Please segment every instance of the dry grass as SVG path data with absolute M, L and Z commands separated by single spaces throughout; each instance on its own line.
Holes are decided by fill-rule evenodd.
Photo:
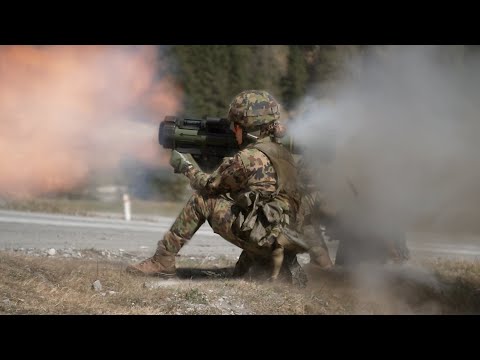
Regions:
M 28 200 L 4 202 L 0 202 L 0 208 L 12 210 L 38 212 L 57 213 L 73 215 L 93 215 L 100 212 L 107 213 L 118 214 L 118 216 L 123 216 L 123 200 L 107 201 L 80 199 L 54 198 L 37 198 Z M 184 204 L 173 202 L 159 202 L 142 200 L 133 198 L 131 203 L 132 213 L 134 218 L 140 215 L 155 215 L 172 216 L 177 214 Z
M 340 270 L 327 274 L 307 268 L 310 280 L 306 289 L 295 288 L 286 284 L 273 284 L 262 281 L 231 279 L 233 261 L 226 259 L 211 261 L 178 257 L 178 278 L 166 280 L 130 276 L 124 272 L 126 262 L 47 257 L 36 257 L 10 252 L 0 252 L 0 314 L 377 314 L 432 313 L 436 314 L 479 313 L 480 264 L 446 261 L 435 261 L 422 265 L 432 271 L 423 273 L 415 268 L 405 270 L 391 269 L 386 271 L 381 281 L 365 282 L 359 281 L 358 274 Z M 98 279 L 104 288 L 99 292 L 92 289 L 92 283 Z

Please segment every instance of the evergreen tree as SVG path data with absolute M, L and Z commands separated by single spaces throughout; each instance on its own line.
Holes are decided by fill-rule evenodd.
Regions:
M 290 46 L 290 49 L 288 57 L 288 68 L 286 76 L 282 78 L 282 92 L 285 106 L 287 109 L 291 109 L 299 98 L 305 94 L 308 77 L 307 68 L 304 53 L 300 46 Z
M 210 115 L 211 116 L 219 116 L 224 115 L 226 107 L 228 103 L 227 97 L 230 82 L 229 77 L 230 64 L 230 59 L 228 46 L 214 45 L 201 45 L 188 46 L 182 45 L 173 47 L 172 52 L 177 62 L 178 71 L 177 76 L 185 92 L 185 102 L 184 106 L 186 114 L 198 116 Z

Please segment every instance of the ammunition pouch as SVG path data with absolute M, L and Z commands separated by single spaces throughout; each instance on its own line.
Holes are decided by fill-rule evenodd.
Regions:
M 262 247 L 272 245 L 284 227 L 288 227 L 290 223 L 289 207 L 280 200 L 276 198 L 276 193 L 268 195 L 263 195 L 259 192 L 251 191 L 242 194 L 235 198 L 235 203 L 232 207 L 232 211 L 236 215 L 236 219 L 232 226 L 232 230 L 236 235 L 245 240 L 257 244 Z

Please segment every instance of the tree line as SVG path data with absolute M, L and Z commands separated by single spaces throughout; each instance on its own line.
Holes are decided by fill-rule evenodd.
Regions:
M 345 63 L 352 59 L 361 59 L 369 55 L 380 54 L 388 48 L 382 45 L 367 46 L 363 45 L 174 45 L 158 48 L 163 58 L 167 60 L 176 80 L 184 92 L 183 113 L 189 116 L 226 116 L 230 102 L 237 93 L 249 89 L 264 89 L 270 92 L 283 106 L 287 112 L 293 110 L 298 102 L 313 88 L 318 96 L 328 96 L 328 87 L 322 90 L 322 85 L 335 82 L 346 74 Z M 441 47 L 446 61 L 461 61 L 466 54 L 475 54 L 479 52 L 479 47 L 475 45 L 457 45 Z M 180 188 L 186 185 L 177 175 L 172 178 L 163 176 L 155 179 L 156 188 L 165 188 L 176 186 L 175 197 L 181 196 Z
M 292 109 L 299 100 L 314 86 L 336 81 L 339 77 L 345 75 L 345 62 L 355 57 L 360 58 L 367 54 L 384 51 L 388 46 L 381 45 L 226 45 L 175 45 L 161 50 L 170 62 L 176 78 L 185 93 L 184 110 L 186 114 L 198 116 L 225 116 L 230 102 L 235 95 L 245 89 L 266 89 L 284 106 L 287 111 Z M 450 61 L 461 59 L 467 54 L 478 53 L 479 45 L 455 45 L 441 47 L 446 59 Z
M 365 46 L 357 45 L 175 45 L 162 50 L 170 62 L 176 78 L 185 94 L 184 112 L 189 115 L 202 116 L 206 115 L 215 116 L 225 116 L 230 102 L 235 95 L 246 89 L 266 89 L 288 110 L 294 107 L 295 103 L 304 96 L 311 85 L 323 82 L 335 77 L 341 70 L 342 63 L 345 59 L 362 51 Z

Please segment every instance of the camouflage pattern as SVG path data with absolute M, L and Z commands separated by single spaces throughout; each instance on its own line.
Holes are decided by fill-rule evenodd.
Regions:
M 244 250 L 244 254 L 239 261 L 237 275 L 249 267 L 251 258 L 261 259 L 260 263 L 271 265 L 274 246 L 282 247 L 284 251 L 282 270 L 300 284 L 305 284 L 306 277 L 296 258 L 297 253 L 306 251 L 309 247 L 300 241 L 295 230 L 296 222 L 296 214 L 300 200 L 297 190 L 296 166 L 290 153 L 282 150 L 269 133 L 261 133 L 257 144 L 251 144 L 230 158 L 225 158 L 218 168 L 210 175 L 196 168 L 190 167 L 183 173 L 189 178 L 192 188 L 196 190 L 158 246 L 176 254 L 206 220 L 214 231 L 228 241 Z M 250 132 L 279 119 L 280 115 L 278 104 L 272 96 L 264 91 L 253 90 L 240 93 L 232 102 L 229 112 L 229 120 L 241 125 L 245 131 Z M 275 131 L 273 137 L 282 131 Z M 297 237 L 297 241 L 289 240 Z
M 230 158 L 225 158 L 221 165 L 211 174 L 207 174 L 195 168 L 189 169 L 185 174 L 190 180 L 192 188 L 198 191 L 190 199 L 175 221 L 170 230 L 161 241 L 169 251 L 176 252 L 189 240 L 203 223 L 207 221 L 215 232 L 233 244 L 247 250 L 266 255 L 270 250 L 267 242 L 260 245 L 257 238 L 250 236 L 255 230 L 256 219 L 250 223 L 247 219 L 248 212 L 243 211 L 242 205 L 246 205 L 252 194 L 259 194 L 255 204 L 260 204 L 262 200 L 274 198 L 277 188 L 276 174 L 271 162 L 267 156 L 255 148 L 245 148 Z M 282 203 L 282 209 L 288 209 L 288 203 Z M 273 236 L 277 229 L 273 226 L 271 230 Z M 262 238 L 269 234 L 263 234 Z
M 333 263 L 328 252 L 328 248 L 326 244 L 326 240 L 332 237 L 333 224 L 336 218 L 336 211 L 329 203 L 324 193 L 319 185 L 319 180 L 322 174 L 322 168 L 319 163 L 318 155 L 310 153 L 304 153 L 297 163 L 299 186 L 302 195 L 297 218 L 297 231 L 302 234 L 304 240 L 310 247 L 309 251 L 311 263 L 312 262 L 325 268 L 333 266 Z
M 245 148 L 237 153 L 234 157 L 226 158 L 212 174 L 208 174 L 194 168 L 190 169 L 185 175 L 189 178 L 192 188 L 206 195 L 217 195 L 230 193 L 231 199 L 237 199 L 244 191 L 258 191 L 267 194 L 273 194 L 277 186 L 276 174 L 271 162 L 265 154 L 253 148 Z
M 226 197 L 222 196 L 214 197 L 195 192 L 191 197 L 176 219 L 169 231 L 165 234 L 163 239 L 159 242 L 159 246 L 164 245 L 167 250 L 174 253 L 178 253 L 188 240 L 190 240 L 202 224 L 207 221 L 215 232 L 231 243 L 242 248 L 248 247 L 245 241 L 236 236 L 231 230 L 235 217 L 232 211 L 232 201 Z
M 299 209 L 297 220 L 297 231 L 301 234 L 304 241 L 308 244 L 311 261 L 323 267 L 329 267 L 333 265 L 332 261 L 329 255 L 326 240 L 331 234 L 326 231 L 331 229 L 331 224 L 335 218 L 335 214 L 332 210 L 328 208 L 324 196 L 318 191 L 312 191 L 303 194 Z
M 243 127 L 247 131 L 252 131 L 256 130 L 263 125 L 267 124 L 280 118 L 280 110 L 277 102 L 268 92 L 260 90 L 248 90 L 242 92 L 235 97 L 230 106 L 227 118 L 231 121 L 238 124 Z
M 243 277 L 247 275 L 251 278 L 263 280 L 267 280 L 270 273 L 272 258 L 259 255 L 243 250 L 233 272 L 233 277 Z M 290 283 L 295 286 L 301 287 L 305 287 L 307 283 L 307 277 L 305 272 L 299 263 L 295 252 L 285 251 L 284 260 L 280 272 L 280 279 Z
M 272 246 L 281 233 L 285 232 L 285 228 L 289 228 L 294 232 L 296 215 L 292 208 L 292 200 L 278 186 L 279 179 L 270 159 L 265 153 L 250 145 L 230 158 L 225 158 L 221 165 L 211 174 L 207 174 L 196 168 L 190 168 L 185 174 L 190 180 L 192 188 L 197 190 L 180 214 L 170 230 L 162 241 L 169 251 L 178 251 L 193 235 L 204 222 L 208 221 L 213 230 L 231 243 L 249 251 L 267 256 L 271 251 Z M 300 244 L 303 248 L 298 251 L 305 251 L 306 247 Z M 291 248 L 297 250 L 298 246 Z
M 170 229 L 158 243 L 158 249 L 164 248 L 168 251 L 175 254 L 191 239 L 201 225 L 207 220 L 214 232 L 218 234 L 226 240 L 244 250 L 238 261 L 233 275 L 237 277 L 243 276 L 250 270 L 250 274 L 257 278 L 263 278 L 269 274 L 272 260 L 270 247 L 261 246 L 238 234 L 234 230 L 234 223 L 239 217 L 234 210 L 235 202 L 225 196 L 209 196 L 196 191 L 189 200 Z M 286 251 L 281 270 L 281 279 L 296 286 L 305 287 L 307 280 L 306 275 L 296 257 L 297 251 Z

